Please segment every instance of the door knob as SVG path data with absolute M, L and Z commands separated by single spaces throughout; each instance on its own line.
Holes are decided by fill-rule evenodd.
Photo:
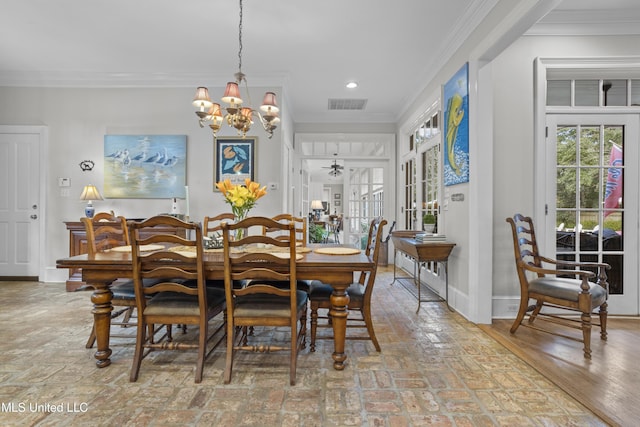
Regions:
M 37 219 L 37 215 L 35 214 L 33 214 L 29 217 L 32 219 Z

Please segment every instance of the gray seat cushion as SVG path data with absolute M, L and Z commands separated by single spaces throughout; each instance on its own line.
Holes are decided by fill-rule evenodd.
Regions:
M 133 281 L 128 281 L 117 285 L 111 286 L 111 290 L 113 294 L 113 299 L 128 300 L 135 301 L 135 293 Z
M 177 315 L 195 316 L 199 315 L 198 297 L 194 295 L 190 295 L 174 292 L 162 292 L 153 296 L 147 303 L 144 313 L 146 315 Z M 208 307 L 214 307 L 225 303 L 225 295 L 224 290 L 213 288 L 206 288 Z
M 235 298 L 235 306 L 234 315 L 240 317 L 288 317 L 290 312 L 290 305 L 288 297 L 280 297 L 275 295 L 263 294 L 255 294 L 253 295 L 239 296 Z M 297 309 L 300 310 L 306 306 L 308 297 L 306 291 L 296 291 L 297 303 Z
M 563 278 L 550 276 L 543 277 L 534 279 L 529 282 L 529 291 L 547 296 L 578 302 L 578 296 L 581 292 L 581 285 L 582 281 L 578 279 Z M 592 296 L 592 308 L 598 307 L 606 301 L 607 296 L 606 289 L 595 283 L 589 282 L 590 288 L 590 292 Z
M 329 301 L 331 295 L 334 289 L 329 285 L 319 281 L 313 281 L 310 287 L 309 296 L 310 300 L 324 300 Z M 353 283 L 348 287 L 346 291 L 352 301 L 362 300 L 364 296 L 365 287 L 358 283 Z
M 289 281 L 266 281 L 255 281 L 257 283 L 265 284 L 273 286 L 277 288 L 284 289 L 289 288 Z M 302 291 L 309 292 L 311 280 L 297 280 L 297 289 Z M 242 284 L 245 286 L 250 286 L 254 281 L 250 280 Z
M 135 293 L 134 284 L 133 280 L 118 282 L 110 288 L 113 294 L 113 299 L 130 300 L 135 301 Z M 143 279 L 143 286 L 148 287 L 160 282 L 160 280 L 156 279 Z

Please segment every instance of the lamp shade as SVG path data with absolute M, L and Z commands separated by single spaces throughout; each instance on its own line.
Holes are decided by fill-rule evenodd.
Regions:
M 230 104 L 242 104 L 243 101 L 240 97 L 240 91 L 237 83 L 233 82 L 228 82 L 223 96 L 221 99 L 224 102 Z
M 313 200 L 311 204 L 311 209 L 314 210 L 323 210 L 324 208 L 321 200 Z
M 95 212 L 95 210 L 92 204 L 92 200 L 103 200 L 103 199 L 97 188 L 93 185 L 86 185 L 81 193 L 80 200 L 84 200 L 88 202 L 85 208 L 85 214 L 87 218 L 92 218 Z
M 211 107 L 208 111 L 208 113 L 207 113 L 214 125 L 218 126 L 222 123 L 223 119 L 223 115 L 219 104 L 215 103 L 213 103 Z
M 266 92 L 263 101 L 262 105 L 260 106 L 260 110 L 266 113 L 274 113 L 280 112 L 276 102 L 276 97 L 275 93 L 271 92 Z
M 208 89 L 205 87 L 198 87 L 195 96 L 193 100 L 193 105 L 200 108 L 201 111 L 203 111 L 210 108 L 212 104 L 208 93 Z
M 93 185 L 86 185 L 83 190 L 80 197 L 80 200 L 92 201 L 93 200 L 103 200 L 103 199 L 97 188 Z
M 253 123 L 252 118 L 253 111 L 251 108 L 247 107 L 243 107 L 240 111 L 240 115 L 244 118 L 249 122 Z

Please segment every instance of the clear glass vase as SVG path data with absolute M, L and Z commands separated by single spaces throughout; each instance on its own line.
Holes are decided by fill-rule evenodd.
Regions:
M 240 228 L 235 230 L 235 233 L 234 238 L 236 241 L 240 240 L 246 236 L 246 229 L 242 228 Z M 240 212 L 235 211 L 237 212 L 234 212 L 235 216 L 235 222 L 237 223 L 245 219 L 248 215 L 248 211 Z

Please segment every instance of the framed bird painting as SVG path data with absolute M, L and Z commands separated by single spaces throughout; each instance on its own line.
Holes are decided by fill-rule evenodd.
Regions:
M 104 192 L 106 198 L 185 198 L 187 148 L 186 143 L 186 135 L 104 135 Z

